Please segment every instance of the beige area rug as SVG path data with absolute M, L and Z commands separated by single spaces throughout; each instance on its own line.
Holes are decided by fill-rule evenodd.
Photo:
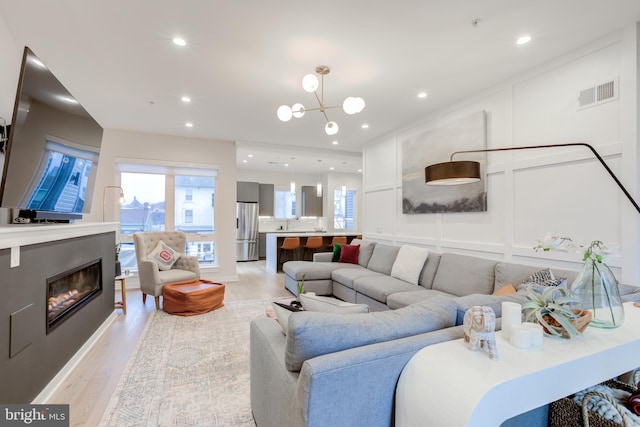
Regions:
M 205 314 L 187 317 L 170 315 L 162 311 L 156 311 L 150 317 L 102 418 L 100 425 L 117 427 L 130 426 L 255 426 L 250 408 L 249 387 L 249 325 L 252 319 L 264 316 L 272 300 L 226 302 L 224 307 Z

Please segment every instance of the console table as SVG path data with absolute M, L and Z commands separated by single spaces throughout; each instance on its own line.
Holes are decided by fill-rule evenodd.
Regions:
M 503 421 L 634 369 L 640 366 L 640 308 L 634 307 L 632 303 L 624 303 L 625 322 L 617 329 L 603 329 L 590 327 L 581 335 L 572 339 L 544 338 L 543 348 L 530 350 L 518 349 L 503 339 L 501 330 L 495 334 L 500 360 L 492 361 L 484 351 L 470 351 L 462 339 L 429 346 L 417 352 L 404 369 L 399 380 L 396 396 L 396 427 L 415 427 L 428 425 L 467 426 L 498 426 Z

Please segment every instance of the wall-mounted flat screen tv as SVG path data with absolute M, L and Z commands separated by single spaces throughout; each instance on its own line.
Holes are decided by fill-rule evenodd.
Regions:
M 19 215 L 36 222 L 67 222 L 82 218 L 82 214 L 90 211 L 102 138 L 103 129 L 29 48 L 25 46 L 7 147 L 5 154 L 0 191 L 0 207 L 19 209 Z

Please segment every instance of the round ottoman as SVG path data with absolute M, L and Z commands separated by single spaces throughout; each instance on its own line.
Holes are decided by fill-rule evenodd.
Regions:
M 165 285 L 162 290 L 163 302 L 163 310 L 168 313 L 178 315 L 187 316 L 205 313 L 223 306 L 225 285 L 201 279 L 191 281 L 174 283 Z

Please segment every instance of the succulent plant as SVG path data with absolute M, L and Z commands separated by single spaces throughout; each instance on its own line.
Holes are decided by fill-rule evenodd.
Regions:
M 584 322 L 580 320 L 585 312 L 581 308 L 581 300 L 571 291 L 567 289 L 550 286 L 544 289 L 541 293 L 537 293 L 530 286 L 527 296 L 528 300 L 523 306 L 524 317 L 527 321 L 539 323 L 545 331 L 546 335 L 570 338 L 579 334 L 588 325 L 589 321 Z

